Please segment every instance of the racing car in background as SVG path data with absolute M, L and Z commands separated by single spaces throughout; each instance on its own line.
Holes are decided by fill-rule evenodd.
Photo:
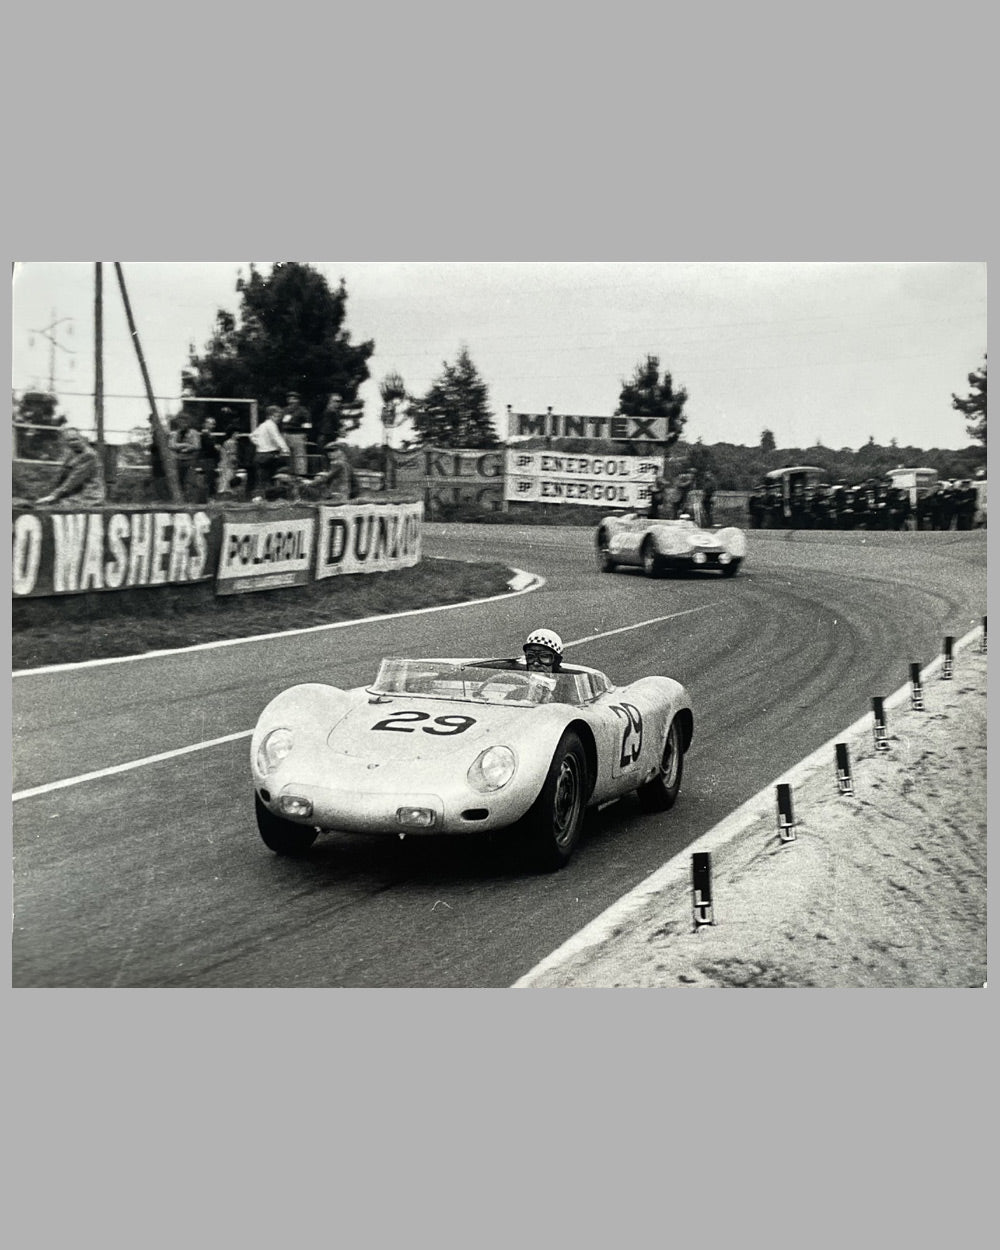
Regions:
M 597 525 L 596 548 L 599 568 L 604 572 L 613 572 L 617 566 L 640 566 L 648 577 L 656 577 L 669 570 L 690 569 L 716 570 L 727 578 L 736 575 L 746 555 L 746 536 L 742 530 L 734 526 L 701 528 L 687 515 L 675 520 L 654 519 L 639 513 L 605 516 Z
M 642 809 L 654 812 L 672 808 L 680 790 L 684 754 L 692 741 L 693 719 L 689 696 L 678 680 L 650 675 L 618 688 L 598 669 L 568 665 L 551 675 L 530 671 L 518 660 L 414 659 L 384 658 L 371 685 L 347 690 L 319 683 L 294 685 L 274 698 L 261 713 L 251 739 L 251 764 L 257 825 L 262 841 L 278 855 L 301 856 L 324 830 L 383 835 L 457 834 L 510 828 L 522 836 L 533 862 L 548 871 L 568 863 L 579 838 L 585 811 L 635 791 Z

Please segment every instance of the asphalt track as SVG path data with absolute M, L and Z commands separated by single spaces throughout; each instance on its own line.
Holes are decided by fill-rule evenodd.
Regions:
M 652 581 L 632 572 L 601 576 L 595 569 L 591 530 L 431 525 L 424 534 L 425 556 L 498 559 L 546 578 L 544 588 L 499 601 L 107 665 L 16 675 L 13 683 L 14 825 L 13 985 L 18 986 L 167 987 L 508 987 L 641 880 L 870 708 L 871 695 L 890 694 L 907 679 L 911 660 L 927 665 L 940 651 L 944 635 L 965 635 L 986 613 L 986 536 L 984 532 L 933 534 L 753 534 L 745 568 L 736 579 L 691 575 Z M 532 876 L 499 839 L 321 837 L 307 861 L 278 860 L 260 842 L 254 823 L 247 756 L 249 732 L 261 707 L 282 687 L 305 680 L 352 686 L 368 681 L 381 654 L 513 654 L 528 631 L 544 623 L 562 633 L 573 659 L 599 667 L 622 684 L 652 671 L 676 676 L 692 691 L 696 727 L 679 804 L 666 815 L 644 816 L 630 800 L 593 819 L 572 865 L 556 875 Z

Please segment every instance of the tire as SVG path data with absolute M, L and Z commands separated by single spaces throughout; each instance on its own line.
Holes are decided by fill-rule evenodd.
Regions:
M 721 572 L 723 577 L 733 577 L 737 574 L 742 563 L 742 558 L 732 560 L 728 565 L 721 566 Z
M 308 851 L 318 836 L 318 830 L 309 826 L 299 825 L 285 820 L 273 814 L 262 802 L 255 793 L 255 811 L 258 828 L 263 842 L 276 854 L 288 857 L 300 857 Z
M 598 566 L 601 572 L 606 573 L 610 573 L 614 571 L 616 567 L 616 563 L 608 548 L 608 534 L 603 530 L 599 532 L 597 539 L 597 556 Z
M 579 736 L 568 730 L 561 739 L 554 753 L 542 790 L 521 823 L 530 860 L 542 871 L 556 871 L 568 863 L 579 840 L 586 808 L 587 790 L 587 769 L 585 752 Z
M 647 812 L 660 812 L 668 810 L 674 806 L 680 791 L 683 769 L 683 749 L 679 722 L 675 718 L 669 726 L 657 775 L 650 781 L 638 789 L 637 796 L 641 808 Z
M 651 539 L 647 539 L 643 544 L 640 555 L 644 574 L 648 577 L 655 578 L 661 576 L 662 562 Z

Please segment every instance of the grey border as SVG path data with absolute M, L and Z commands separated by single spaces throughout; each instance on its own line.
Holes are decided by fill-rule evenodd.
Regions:
M 11 254 L 23 259 L 112 255 L 159 259 L 342 252 L 357 259 L 990 259 L 996 231 L 984 65 L 975 56 L 982 14 L 961 8 L 914 31 L 913 14 L 887 5 L 863 10 L 712 11 L 697 19 L 616 9 L 611 15 L 503 11 L 477 21 L 362 30 L 360 18 L 331 24 L 317 50 L 307 30 L 268 32 L 175 9 L 156 46 L 125 45 L 118 21 L 18 38 L 8 91 Z M 118 1227 L 156 1242 L 197 1212 L 182 1161 L 216 1169 L 204 1201 L 228 1243 L 262 1243 L 261 1205 L 276 1198 L 284 1233 L 312 1217 L 314 1231 L 344 1225 L 336 1212 L 319 1214 L 323 1195 L 358 1187 L 345 1218 L 369 1230 L 453 1239 L 452 1229 L 530 1218 L 540 1240 L 550 1211 L 561 1242 L 600 1208 L 619 1238 L 689 1231 L 703 1237 L 761 1226 L 760 1207 L 798 1242 L 807 1228 L 890 1224 L 895 1240 L 941 1221 L 951 1240 L 979 1230 L 985 1174 L 973 1150 L 991 1040 L 988 993 L 919 991 L 659 995 L 655 992 L 511 995 L 501 991 L 10 991 L 8 1070 L 12 1094 L 16 1230 L 27 1232 L 29 1212 L 73 1236 L 86 1224 L 113 1246 Z M 213 98 L 198 86 L 208 64 L 218 68 Z M 708 1183 L 721 1202 L 707 1213 L 698 1198 Z M 583 1171 L 601 1168 L 600 1198 Z

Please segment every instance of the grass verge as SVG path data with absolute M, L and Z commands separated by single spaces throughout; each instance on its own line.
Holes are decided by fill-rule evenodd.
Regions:
M 103 594 L 64 597 L 32 605 L 19 603 L 13 620 L 12 667 L 14 671 L 54 664 L 116 657 L 360 618 L 477 599 L 506 592 L 511 573 L 507 565 L 425 558 L 419 565 L 378 575 L 360 574 L 340 576 L 306 586 L 226 596 L 215 596 L 207 586 L 193 594 L 170 591 L 149 592 L 125 605 L 121 595 Z

